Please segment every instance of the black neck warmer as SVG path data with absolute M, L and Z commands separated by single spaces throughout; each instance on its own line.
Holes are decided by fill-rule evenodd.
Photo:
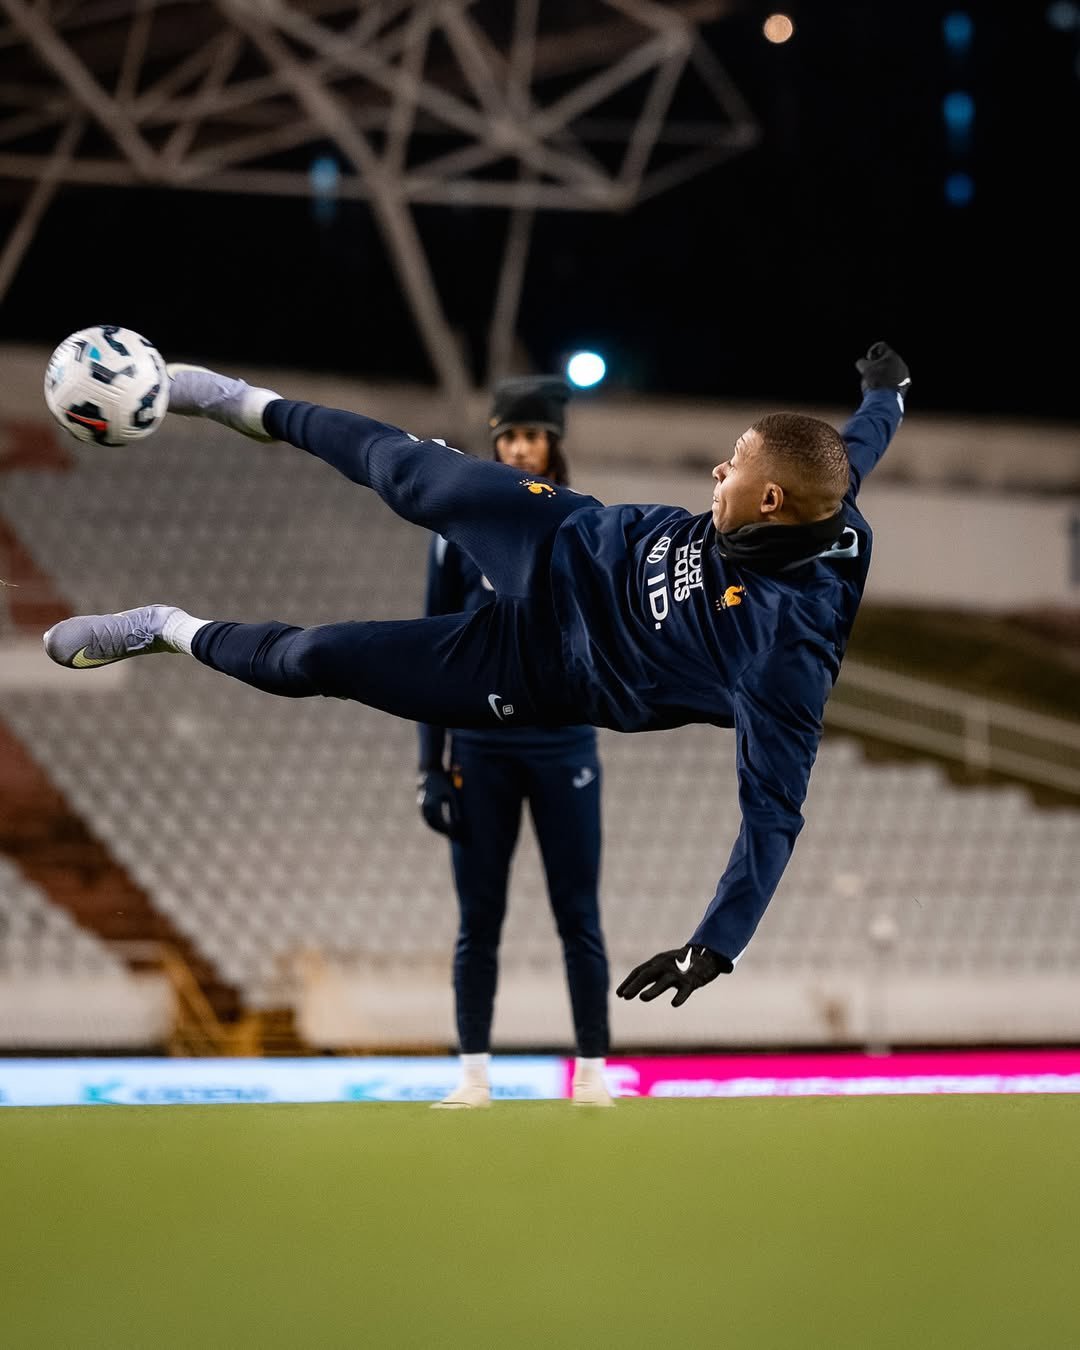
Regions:
M 789 525 L 756 524 L 746 525 L 728 533 L 717 532 L 714 547 L 720 557 L 753 570 L 770 573 L 782 571 L 808 561 L 831 548 L 839 541 L 845 530 L 841 508 L 832 517 L 812 523 Z

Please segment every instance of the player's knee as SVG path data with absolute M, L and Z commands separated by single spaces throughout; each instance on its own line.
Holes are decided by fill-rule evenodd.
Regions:
M 502 924 L 501 916 L 481 915 L 463 916 L 460 923 L 457 946 L 459 952 L 495 954 L 500 943 Z
M 571 944 L 579 950 L 589 954 L 602 954 L 604 950 L 604 942 L 598 914 L 587 909 L 569 909 L 556 913 L 556 925 L 558 933 L 564 944 Z
M 318 626 L 299 630 L 293 637 L 286 654 L 284 663 L 290 679 L 298 684 L 306 686 L 311 693 L 341 696 L 341 678 L 339 652 L 328 626 Z

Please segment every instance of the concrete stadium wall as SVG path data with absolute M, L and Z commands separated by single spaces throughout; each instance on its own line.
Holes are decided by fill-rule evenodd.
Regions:
M 173 993 L 165 976 L 119 972 L 99 976 L 65 972 L 11 972 L 0 972 L 0 1045 L 5 1051 L 38 1049 L 97 1050 L 105 1046 L 117 1051 L 166 1045 L 171 1034 L 175 1014 Z
M 719 980 L 676 1011 L 666 997 L 649 1004 L 611 999 L 613 1054 L 632 1048 L 715 1046 L 791 1046 L 904 1045 L 1069 1042 L 1080 1040 L 1080 1006 L 1072 973 L 959 971 L 921 973 L 870 966 L 857 970 L 794 970 L 789 973 L 743 971 Z M 297 1009 L 298 1026 L 309 1043 L 322 1049 L 362 1048 L 377 1051 L 404 1044 L 443 1046 L 453 1038 L 452 998 L 447 966 L 388 970 L 346 963 L 320 962 L 305 966 Z M 493 1036 L 496 1050 L 535 1046 L 539 1024 L 552 1045 L 573 1044 L 565 987 L 559 975 L 514 969 L 500 980 Z

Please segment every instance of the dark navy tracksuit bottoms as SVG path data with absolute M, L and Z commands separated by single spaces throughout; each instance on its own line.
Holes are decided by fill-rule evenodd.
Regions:
M 453 737 L 452 762 L 459 781 L 464 838 L 450 846 L 461 920 L 453 966 L 459 1048 L 466 1054 L 489 1050 L 501 931 L 506 912 L 509 871 L 519 833 L 523 803 L 527 798 L 545 873 L 552 912 L 563 949 L 578 1055 L 602 1057 L 608 1052 L 608 969 L 598 903 L 601 844 L 601 770 L 592 736 L 578 749 L 559 744 L 548 750 L 522 748 L 509 737 L 506 746 L 494 744 L 494 737 Z
M 360 415 L 289 400 L 276 400 L 267 407 L 263 420 L 270 434 L 315 454 L 357 483 L 373 488 L 399 516 L 459 544 L 490 580 L 499 599 L 472 613 L 393 621 L 336 623 L 303 629 L 279 622 L 248 624 L 212 622 L 198 631 L 191 647 L 197 660 L 266 692 L 292 697 L 323 695 L 355 700 L 409 720 L 459 728 L 490 729 L 501 723 L 548 726 L 581 723 L 581 711 L 569 706 L 561 660 L 561 640 L 547 582 L 551 544 L 562 521 L 582 507 L 599 505 L 594 498 L 561 488 L 556 492 L 532 483 L 513 467 L 467 456 L 433 441 L 413 441 Z

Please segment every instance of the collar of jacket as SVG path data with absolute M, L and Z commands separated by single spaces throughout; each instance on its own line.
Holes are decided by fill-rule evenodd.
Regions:
M 844 535 L 843 509 L 841 507 L 833 516 L 817 522 L 793 525 L 755 524 L 743 526 L 731 532 L 717 532 L 713 547 L 721 558 L 758 571 L 771 573 L 789 570 L 833 550 Z

